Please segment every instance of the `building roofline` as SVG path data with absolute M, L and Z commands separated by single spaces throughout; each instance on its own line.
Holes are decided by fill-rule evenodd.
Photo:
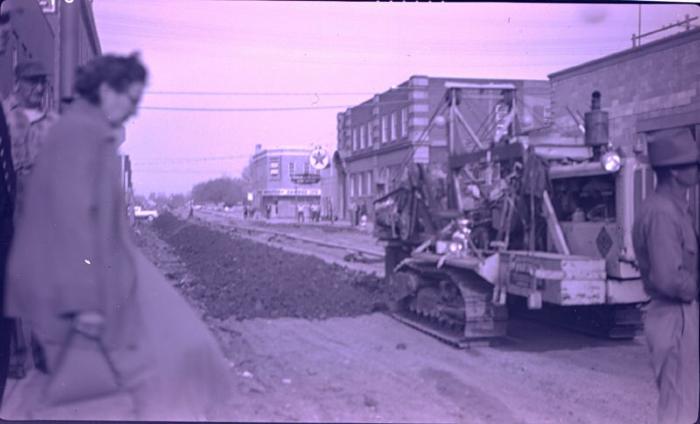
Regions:
M 347 113 L 359 107 L 365 107 L 374 106 L 374 98 L 379 97 L 399 91 L 404 91 L 413 89 L 410 85 L 411 79 L 416 78 L 427 78 L 429 82 L 436 80 L 447 82 L 451 81 L 456 82 L 480 81 L 498 83 L 518 83 L 522 82 L 549 83 L 548 79 L 542 79 L 492 78 L 458 77 L 439 77 L 424 75 L 411 75 L 408 79 L 389 89 L 377 93 L 369 99 L 347 108 L 344 112 L 339 112 L 337 115 L 338 117 Z
M 565 76 L 572 76 L 578 73 L 600 68 L 607 65 L 627 60 L 631 56 L 640 56 L 663 50 L 694 41 L 700 40 L 700 28 L 681 32 L 637 47 L 630 48 L 596 59 L 561 70 L 548 75 L 549 80 Z

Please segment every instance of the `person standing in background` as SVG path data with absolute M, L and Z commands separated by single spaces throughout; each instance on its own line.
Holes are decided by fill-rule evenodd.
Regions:
M 6 119 L 12 145 L 12 158 L 16 176 L 16 189 L 14 215 L 16 221 L 23 211 L 25 185 L 38 156 L 43 146 L 49 128 L 58 120 L 58 115 L 46 109 L 45 97 L 49 74 L 42 62 L 37 60 L 28 60 L 18 63 L 14 70 L 15 76 L 13 94 L 3 100 L 2 105 Z M 31 327 L 17 319 L 11 345 L 10 374 L 16 378 L 22 378 L 33 365 Z
M 0 107 L 0 302 L 0 311 L 3 311 L 0 315 L 0 407 L 2 403 L 2 399 L 8 375 L 10 362 L 10 342 L 12 335 L 15 331 L 16 325 L 14 320 L 6 317 L 4 313 L 5 281 L 7 260 L 13 236 L 13 223 L 16 186 L 16 177 L 12 157 L 12 145 L 4 111 Z M 7 49 L 11 30 L 9 13 L 0 13 L 0 56 L 4 55 Z M 9 78 L 9 75 L 2 75 L 3 78 Z
M 49 128 L 57 121 L 58 117 L 55 113 L 46 109 L 45 97 L 49 73 L 42 62 L 37 60 L 29 60 L 18 63 L 15 69 L 15 82 L 13 94 L 1 103 L 6 115 L 13 147 L 13 161 L 17 177 L 17 197 L 16 214 L 22 214 L 23 194 L 27 179 L 43 146 Z

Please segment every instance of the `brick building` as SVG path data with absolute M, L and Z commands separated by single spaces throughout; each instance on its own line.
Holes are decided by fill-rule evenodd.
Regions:
M 554 125 L 570 133 L 576 133 L 574 124 L 566 108 L 583 113 L 590 108 L 591 92 L 598 90 L 602 96 L 602 109 L 608 111 L 610 119 L 610 138 L 612 143 L 629 151 L 640 145 L 645 132 L 657 129 L 686 125 L 691 126 L 700 126 L 700 29 L 687 31 L 585 63 L 549 75 L 552 87 L 552 112 Z
M 602 109 L 609 113 L 609 131 L 611 143 L 622 148 L 628 154 L 644 151 L 645 134 L 650 131 L 685 126 L 693 130 L 696 140 L 700 141 L 700 29 L 686 31 L 616 53 L 551 74 L 553 125 L 561 131 L 582 138 L 567 110 L 582 113 L 590 109 L 591 92 L 598 91 L 602 94 Z M 698 188 L 691 193 L 691 206 L 698 211 Z M 695 212 L 697 228 L 700 228 L 699 213 Z
M 430 118 L 445 100 L 447 86 L 451 84 L 461 84 L 461 100 L 458 108 L 465 119 L 475 132 L 480 132 L 479 137 L 489 138 L 493 136 L 493 129 L 489 124 L 493 110 L 502 99 L 502 87 L 509 86 L 515 89 L 517 105 L 528 105 L 530 125 L 545 125 L 551 90 L 547 81 L 457 78 L 438 78 L 423 76 L 412 76 L 408 81 L 377 95 L 365 102 L 338 114 L 337 131 L 337 151 L 332 160 L 338 184 L 334 209 L 338 211 L 338 216 L 348 219 L 356 209 L 364 206 L 371 216 L 372 199 L 391 190 L 399 180 L 406 164 L 413 162 L 445 165 L 447 156 L 447 136 L 445 127 L 434 127 L 428 131 Z
M 257 145 L 255 154 L 251 158 L 250 170 L 251 174 L 253 198 L 253 206 L 264 215 L 269 204 L 272 217 L 294 218 L 297 205 L 304 205 L 308 211 L 311 205 L 320 203 L 321 194 L 320 173 L 311 167 L 309 157 L 311 152 L 311 148 L 285 147 L 262 149 L 262 145 Z M 306 180 L 313 180 L 316 175 L 317 182 L 310 184 L 300 182 L 302 175 L 307 176 Z

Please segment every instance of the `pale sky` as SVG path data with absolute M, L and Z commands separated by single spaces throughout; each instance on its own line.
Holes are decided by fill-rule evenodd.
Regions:
M 222 176 L 238 176 L 258 143 L 264 147 L 325 145 L 331 152 L 336 146 L 336 114 L 408 79 L 412 74 L 439 77 L 545 79 L 550 73 L 631 47 L 631 37 L 638 29 L 639 5 L 531 4 L 485 3 L 428 4 L 424 3 L 257 2 L 213 0 L 94 0 L 93 5 L 103 53 L 128 53 L 139 50 L 151 76 L 139 115 L 127 124 L 127 140 L 122 149 L 132 157 L 134 188 L 138 194 L 188 192 L 195 183 Z M 700 16 L 700 8 L 694 5 L 642 5 L 642 33 L 691 16 Z M 234 111 L 188 111 L 156 110 L 149 107 L 226 108 Z M 313 110 L 258 110 L 272 108 L 321 108 Z M 680 30 L 665 31 L 668 36 Z

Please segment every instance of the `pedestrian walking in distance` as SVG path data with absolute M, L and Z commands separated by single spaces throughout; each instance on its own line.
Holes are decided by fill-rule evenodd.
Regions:
M 671 424 L 692 423 L 697 420 L 699 397 L 699 369 L 698 262 L 698 240 L 686 197 L 687 191 L 698 183 L 698 147 L 689 128 L 656 131 L 648 136 L 648 148 L 649 160 L 657 176 L 658 183 L 655 192 L 644 201 L 633 227 L 633 243 L 645 289 L 651 300 L 645 310 L 644 330 L 649 349 L 659 395 L 658 404 L 658 423 Z
M 136 55 L 124 56 L 105 55 L 93 59 L 78 70 L 75 85 L 76 99 L 48 132 L 46 142 L 27 182 L 25 197 L 26 207 L 18 220 L 8 263 L 6 314 L 29 322 L 44 352 L 47 366 L 46 373 L 34 371 L 18 384 L 7 398 L 2 418 L 19 419 L 202 420 L 228 395 L 228 366 L 216 341 L 195 313 L 133 243 L 124 205 L 125 199 L 120 182 L 119 129 L 137 110 L 147 78 L 147 71 Z

